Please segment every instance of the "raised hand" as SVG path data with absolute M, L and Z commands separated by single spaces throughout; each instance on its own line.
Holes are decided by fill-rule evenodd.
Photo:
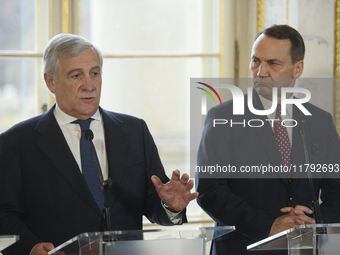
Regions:
M 171 177 L 170 181 L 165 184 L 163 184 L 159 178 L 155 175 L 151 177 L 153 183 L 160 198 L 167 206 L 176 211 L 180 211 L 184 209 L 188 205 L 190 201 L 198 197 L 198 192 L 191 193 L 190 191 L 194 185 L 193 180 L 189 180 L 188 174 L 184 174 L 180 178 L 180 170 L 174 170 Z

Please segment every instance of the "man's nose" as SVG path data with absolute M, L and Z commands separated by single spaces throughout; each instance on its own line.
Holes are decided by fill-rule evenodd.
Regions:
M 260 77 L 269 77 L 269 71 L 266 63 L 261 63 L 258 69 L 257 76 Z
M 83 79 L 82 88 L 84 90 L 90 91 L 94 90 L 94 86 L 92 82 L 91 77 L 87 75 L 85 75 Z

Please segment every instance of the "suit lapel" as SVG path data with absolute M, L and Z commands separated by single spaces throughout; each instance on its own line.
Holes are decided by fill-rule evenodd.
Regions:
M 111 208 L 114 203 L 121 186 L 121 182 L 124 172 L 124 168 L 127 162 L 128 151 L 129 143 L 129 134 L 121 129 L 124 123 L 123 123 L 112 115 L 112 113 L 106 111 L 100 108 L 104 124 L 106 150 L 109 168 L 109 178 L 111 178 L 113 185 L 110 198 L 110 202 Z
M 281 164 L 282 160 L 280 154 L 278 150 L 277 144 L 272 130 L 271 123 L 265 119 L 268 119 L 267 115 L 263 116 L 256 115 L 252 113 L 248 113 L 251 115 L 251 119 L 261 119 L 264 123 L 264 125 L 260 128 L 254 128 L 255 131 L 266 153 L 270 159 L 272 164 L 273 165 L 277 165 Z M 253 102 L 254 108 L 260 110 L 264 110 L 263 106 L 256 91 L 253 88 Z
M 271 125 L 273 124 L 265 119 L 269 119 L 267 115 L 262 116 L 256 115 L 252 113 L 249 112 L 251 119 L 261 119 L 264 123 L 264 125 L 260 128 L 254 128 L 255 132 L 259 138 L 260 141 L 263 147 L 265 152 L 269 158 L 271 162 L 272 166 L 277 166 L 282 164 L 282 160 L 276 141 Z M 253 90 L 253 104 L 254 108 L 260 110 L 264 110 L 263 106 L 257 93 L 254 88 Z M 286 175 L 278 174 L 278 178 L 280 178 L 282 182 L 284 182 L 287 187 L 289 187 L 290 186 L 287 177 L 286 179 Z
M 69 183 L 76 193 L 80 196 L 82 200 L 90 206 L 96 212 L 101 215 L 101 213 L 80 171 L 79 167 L 74 158 L 72 153 L 56 120 L 53 113 L 55 107 L 52 107 L 49 111 L 42 115 L 40 119 L 35 128 L 35 131 L 41 133 L 41 137 L 37 141 L 37 143 L 56 168 L 61 174 Z

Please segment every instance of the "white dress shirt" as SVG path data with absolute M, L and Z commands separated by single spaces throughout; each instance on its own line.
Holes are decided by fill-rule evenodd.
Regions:
M 79 124 L 70 123 L 78 119 L 64 113 L 57 104 L 54 111 L 54 115 L 62 131 L 64 136 L 75 159 L 78 164 L 80 171 L 82 171 L 81 162 L 80 149 L 80 145 L 81 129 Z M 90 129 L 91 129 L 94 135 L 93 143 L 97 154 L 103 177 L 105 181 L 108 177 L 108 164 L 105 143 L 105 137 L 104 128 L 103 124 L 102 117 L 98 109 L 96 113 L 92 116 L 93 120 L 90 125 Z

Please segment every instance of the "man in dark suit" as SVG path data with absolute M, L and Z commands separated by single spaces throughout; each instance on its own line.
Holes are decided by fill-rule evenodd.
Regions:
M 315 224 L 310 207 L 312 196 L 308 179 L 303 176 L 292 173 L 290 177 L 285 173 L 278 178 L 241 178 L 236 174 L 227 174 L 218 178 L 211 178 L 210 174 L 198 173 L 197 190 L 200 194 L 197 200 L 199 204 L 216 222 L 217 226 L 230 225 L 235 225 L 236 231 L 217 239 L 213 243 L 213 254 L 288 254 L 280 251 L 261 252 L 247 251 L 246 247 L 255 242 L 290 228 L 303 224 Z M 281 130 L 285 135 L 278 136 L 278 128 L 265 119 L 279 119 L 274 111 L 273 116 L 257 116 L 247 108 L 247 102 L 249 95 L 245 95 L 245 115 L 233 115 L 233 99 L 211 109 L 207 115 L 197 158 L 197 166 L 213 166 L 217 164 L 221 166 L 234 166 L 238 170 L 245 166 L 299 166 L 305 163 L 304 149 L 301 135 L 299 131 L 300 126 L 288 125 Z M 254 87 L 252 93 L 252 102 L 256 110 L 269 110 L 272 104 L 272 91 L 275 86 L 278 91 L 278 102 L 281 102 L 281 87 L 294 87 L 295 79 L 300 77 L 303 71 L 304 45 L 301 35 L 294 29 L 285 25 L 269 27 L 257 36 L 253 46 L 250 67 L 253 79 Z M 310 112 L 311 116 L 306 116 L 294 105 L 287 106 L 287 115 L 281 119 L 293 119 L 298 123 L 304 122 L 310 164 L 325 164 L 336 167 L 340 162 L 340 142 L 330 114 L 306 102 L 303 106 Z M 321 192 L 321 215 L 324 223 L 340 222 L 340 183 L 338 179 L 314 179 L 314 190 L 317 197 Z M 259 127 L 252 127 L 255 123 L 251 125 L 212 125 L 214 119 L 232 119 L 234 123 L 240 123 L 255 119 L 261 119 L 265 125 Z M 318 151 L 313 150 L 313 145 L 318 144 Z M 285 148 L 280 142 L 288 144 Z
M 81 36 L 62 34 L 54 37 L 47 45 L 44 54 L 44 79 L 51 92 L 55 95 L 56 103 L 48 112 L 34 118 L 21 122 L 0 135 L 0 235 L 16 234 L 20 236 L 20 241 L 2 253 L 7 254 L 45 254 L 58 245 L 81 233 L 105 230 L 102 211 L 104 194 L 100 190 L 101 183 L 109 177 L 112 181 L 112 188 L 108 196 L 109 205 L 113 230 L 133 230 L 142 228 L 142 216 L 145 215 L 150 221 L 165 225 L 180 224 L 186 222 L 185 209 L 188 203 L 199 194 L 190 192 L 194 182 L 185 173 L 181 178 L 178 170 L 174 171 L 170 181 L 166 176 L 153 140 L 144 121 L 137 118 L 104 110 L 99 105 L 102 79 L 101 75 L 103 59 L 98 49 Z M 95 188 L 91 186 L 85 176 L 88 165 L 94 164 L 92 160 L 85 164 L 82 152 L 81 139 L 82 135 L 81 121 L 89 121 L 89 127 L 94 133 L 94 148 L 100 169 L 90 181 L 97 179 Z

